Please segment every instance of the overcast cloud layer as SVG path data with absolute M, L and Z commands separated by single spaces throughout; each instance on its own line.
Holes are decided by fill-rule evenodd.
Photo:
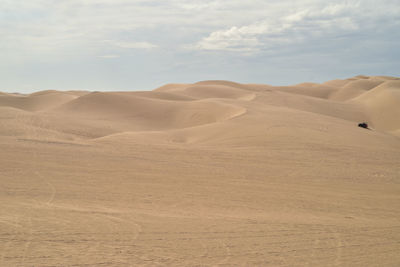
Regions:
M 132 90 L 146 90 L 171 82 L 192 82 L 211 79 L 223 79 L 241 82 L 253 82 L 275 84 L 292 84 L 304 81 L 320 81 L 353 76 L 358 74 L 399 76 L 400 64 L 400 0 L 325 1 L 321 0 L 275 1 L 252 0 L 248 1 L 228 0 L 58 0 L 0 0 L 0 90 L 26 92 L 47 89 Z

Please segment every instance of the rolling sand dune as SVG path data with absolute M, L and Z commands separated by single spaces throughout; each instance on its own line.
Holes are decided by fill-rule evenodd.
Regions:
M 55 91 L 47 91 L 45 92 L 41 92 L 30 95 L 14 96 L 16 95 L 0 95 L 0 106 L 7 106 L 29 111 L 39 111 L 48 109 L 70 101 L 78 97 L 78 96 L 72 94 L 59 92 Z
M 142 97 L 159 99 L 163 100 L 180 101 L 190 101 L 195 100 L 195 98 L 188 96 L 183 95 L 178 93 L 157 91 L 141 91 L 137 92 L 133 92 L 132 95 L 136 96 L 140 96 Z
M 298 94 L 326 99 L 330 97 L 337 89 L 333 87 L 325 85 L 315 84 L 309 85 L 299 84 L 301 85 L 293 86 L 287 86 L 275 87 L 275 89 L 281 91 L 285 92 Z
M 128 129 L 146 130 L 150 129 L 183 128 L 204 124 L 217 122 L 221 120 L 225 120 L 239 115 L 245 112 L 244 108 L 227 103 L 212 101 L 167 101 L 162 99 L 139 97 L 132 94 L 116 93 L 91 93 L 58 107 L 55 111 L 64 114 L 79 116 L 77 117 L 111 120 L 118 120 L 126 122 Z
M 381 129 L 388 131 L 395 131 L 400 129 L 400 79 L 395 81 L 386 81 L 378 86 L 360 95 L 354 99 L 354 102 L 359 102 L 365 105 L 370 118 L 376 128 Z
M 0 266 L 400 266 L 400 78 L 362 75 L 347 79 L 329 81 L 322 84 L 306 83 L 290 86 L 277 86 L 257 84 L 242 84 L 226 81 L 205 81 L 192 84 L 168 84 L 152 91 L 128 92 L 42 91 L 27 95 L 0 93 Z M 356 127 L 362 121 L 369 122 L 370 130 Z
M 338 100 L 342 101 L 351 99 L 360 95 L 384 82 L 385 81 L 379 80 L 360 79 L 362 80 L 359 80 L 351 81 L 345 85 L 330 97 L 330 98 L 334 100 Z
M 170 83 L 172 84 L 167 84 L 155 89 L 155 90 L 152 91 L 158 91 L 160 92 L 172 90 L 180 88 L 184 88 L 190 85 L 191 84 L 182 84 Z
M 181 94 L 189 96 L 195 98 L 199 99 L 210 98 L 222 98 L 242 100 L 249 100 L 253 99 L 255 95 L 252 93 L 247 91 L 224 85 L 208 85 L 199 84 L 191 86 L 178 90 Z
M 342 80 L 338 79 L 337 80 L 333 80 L 322 83 L 324 85 L 331 86 L 339 89 L 340 88 L 347 84 L 347 83 L 351 82 L 351 79 Z

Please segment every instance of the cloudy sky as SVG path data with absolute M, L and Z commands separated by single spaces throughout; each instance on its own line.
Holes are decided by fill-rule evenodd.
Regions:
M 357 1 L 323 0 L 250 0 L 246 1 L 230 0 L 0 0 L 0 91 L 11 91 L 28 92 L 47 89 L 130 90 L 148 90 L 170 82 L 191 82 L 214 79 L 281 85 L 291 84 L 307 81 L 321 82 L 329 79 L 351 77 L 359 74 L 400 76 L 400 0 L 361 0 Z

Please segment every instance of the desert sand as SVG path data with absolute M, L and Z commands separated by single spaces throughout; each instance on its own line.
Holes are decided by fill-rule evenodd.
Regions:
M 0 266 L 400 266 L 400 78 L 379 76 L 358 76 L 349 79 L 329 81 L 321 84 L 305 83 L 292 86 L 276 86 L 256 84 L 242 84 L 225 81 L 206 81 L 193 84 L 169 84 L 152 91 L 128 92 L 41 91 L 32 94 L 0 93 Z M 357 123 L 367 121 L 371 129 L 358 128 Z

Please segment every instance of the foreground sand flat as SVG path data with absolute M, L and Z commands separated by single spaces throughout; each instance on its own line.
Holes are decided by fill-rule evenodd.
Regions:
M 400 80 L 396 78 L 359 76 L 345 80 L 330 81 L 323 84 L 307 83 L 284 87 L 216 81 L 210 81 L 193 84 L 170 84 L 149 92 L 75 92 L 43 91 L 28 95 L 0 93 L 0 266 L 286 266 L 400 266 Z M 360 129 L 356 124 L 366 120 L 372 130 Z

